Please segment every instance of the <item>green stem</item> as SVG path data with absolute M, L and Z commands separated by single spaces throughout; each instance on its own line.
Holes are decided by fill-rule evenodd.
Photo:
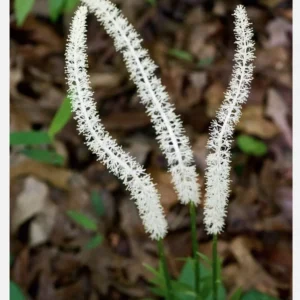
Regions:
M 167 294 L 166 297 L 168 300 L 172 300 L 172 290 L 170 277 L 168 271 L 167 265 L 166 258 L 164 251 L 164 248 L 162 239 L 159 239 L 158 242 L 158 247 L 159 255 L 162 266 L 165 279 L 166 286 L 167 290 Z
M 190 202 L 190 208 L 191 224 L 191 228 L 192 246 L 193 256 L 195 263 L 195 274 L 194 279 L 195 277 L 195 292 L 198 296 L 199 295 L 200 285 L 200 275 L 199 260 L 197 252 L 198 252 L 197 232 L 196 231 L 196 209 L 194 203 Z
M 218 273 L 217 275 L 218 269 L 217 252 L 217 236 L 215 233 L 213 236 L 213 250 L 212 248 L 213 254 L 213 278 L 212 276 L 213 282 L 212 281 L 213 287 L 213 300 L 217 300 L 218 298 L 218 285 L 217 287 Z

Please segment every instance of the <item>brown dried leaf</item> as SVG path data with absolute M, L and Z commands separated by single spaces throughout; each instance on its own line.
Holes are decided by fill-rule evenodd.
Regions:
M 282 46 L 285 47 L 289 47 L 291 43 L 291 39 L 289 39 L 288 34 L 293 32 L 292 31 L 292 24 L 283 18 L 277 18 L 271 21 L 270 21 L 266 28 L 267 31 L 269 35 L 269 39 L 266 44 L 265 46 L 266 48 L 270 48 Z
M 225 87 L 223 85 L 220 81 L 215 81 L 210 85 L 206 91 L 204 96 L 206 100 L 207 105 L 206 110 L 207 115 L 211 118 L 215 118 L 216 113 L 220 106 L 224 98 Z
M 230 249 L 238 263 L 238 265 L 231 265 L 223 269 L 223 275 L 224 281 L 230 284 L 240 287 L 244 290 L 248 290 L 252 288 L 256 289 L 264 293 L 277 297 L 278 295 L 277 286 L 278 288 L 278 282 L 269 275 L 261 266 L 255 259 L 251 252 L 251 248 L 256 248 L 259 246 L 256 241 L 243 237 L 236 237 L 230 244 Z
M 156 187 L 158 191 L 161 196 L 161 203 L 166 213 L 176 204 L 178 203 L 178 200 L 177 195 L 173 187 L 172 181 L 172 175 L 168 172 L 162 171 L 162 170 L 158 168 L 152 167 L 151 169 L 147 169 L 156 184 Z
M 48 182 L 58 188 L 65 190 L 69 190 L 73 187 L 70 186 L 71 181 L 75 174 L 68 170 L 37 162 L 29 159 L 26 159 L 18 164 L 11 167 L 10 172 L 10 177 L 11 181 L 21 176 L 32 175 L 37 177 Z
M 18 230 L 19 226 L 34 216 L 38 214 L 43 212 L 46 204 L 49 190 L 46 184 L 38 180 L 33 177 L 28 177 L 24 183 L 24 188 L 17 198 L 15 204 L 11 227 L 12 232 L 16 232 Z
M 106 117 L 102 117 L 103 123 L 104 125 L 107 130 L 132 130 L 143 127 L 149 124 L 150 123 L 150 119 L 145 112 L 133 111 L 129 111 L 125 112 L 116 112 Z
M 237 129 L 247 134 L 255 135 L 263 139 L 268 139 L 272 138 L 278 134 L 279 132 L 278 128 L 274 124 L 263 117 L 263 107 L 258 105 L 250 105 L 252 106 L 247 106 L 243 108 L 241 119 L 237 125 Z
M 287 116 L 289 112 L 289 111 L 286 104 L 284 100 L 281 96 L 275 89 L 272 88 L 268 90 L 268 98 L 267 102 L 266 115 L 273 119 L 273 120 L 281 131 L 289 147 L 292 148 L 292 131 L 287 121 Z

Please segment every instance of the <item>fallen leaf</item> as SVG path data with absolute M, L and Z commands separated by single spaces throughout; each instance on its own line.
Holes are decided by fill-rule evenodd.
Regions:
M 274 124 L 263 117 L 263 107 L 258 105 L 250 105 L 252 106 L 247 106 L 242 109 L 242 115 L 240 120 L 237 125 L 237 129 L 241 131 L 250 135 L 254 135 L 259 137 L 263 139 L 269 139 L 275 137 L 279 133 L 278 129 Z
M 97 73 L 99 72 L 95 73 L 91 73 L 90 76 L 91 88 L 95 89 L 101 87 L 99 88 L 104 88 L 109 89 L 114 88 L 119 86 L 123 77 L 121 73 L 111 73 L 107 72 L 103 73 Z
M 206 111 L 207 115 L 211 118 L 215 118 L 216 113 L 220 106 L 224 98 L 224 93 L 226 88 L 223 85 L 220 81 L 214 81 L 208 88 L 205 93 L 204 97 L 206 100 L 207 105 L 206 107 Z
M 255 259 L 250 250 L 257 247 L 256 241 L 243 237 L 236 237 L 230 244 L 230 249 L 236 260 L 238 264 L 223 269 L 223 278 L 225 281 L 231 281 L 232 279 L 236 287 L 240 287 L 244 290 L 248 290 L 252 288 L 256 289 L 261 292 L 277 297 L 278 295 L 277 286 L 278 288 L 278 282 L 269 275 L 261 266 Z
M 29 244 L 31 247 L 36 246 L 47 241 L 54 225 L 55 220 L 56 218 L 57 210 L 57 206 L 49 200 L 45 202 L 43 209 L 33 221 L 31 222 L 30 227 L 30 231 Z
M 271 48 L 279 46 L 288 47 L 289 47 L 291 43 L 291 39 L 287 35 L 292 33 L 292 24 L 283 18 L 277 18 L 272 20 L 271 20 L 266 27 L 266 31 L 267 31 L 269 35 L 269 39 L 266 44 L 266 48 Z
M 46 204 L 49 190 L 46 184 L 38 180 L 33 177 L 30 177 L 25 180 L 24 184 L 24 188 L 22 192 L 18 196 L 15 203 L 14 213 L 12 217 L 12 223 L 11 228 L 13 233 L 25 222 L 34 216 L 35 216 L 43 211 Z
M 207 145 L 208 135 L 206 134 L 200 134 L 202 135 L 198 135 L 195 137 L 195 141 L 193 144 L 192 149 L 194 154 L 196 165 L 197 165 L 203 173 L 205 169 L 207 164 L 206 163 L 206 157 L 208 152 L 206 146 Z
M 12 166 L 10 170 L 10 177 L 11 181 L 21 176 L 28 175 L 32 175 L 44 180 L 57 187 L 64 190 L 69 190 L 73 188 L 69 185 L 74 175 L 71 171 L 65 169 L 52 166 L 40 163 L 33 160 L 26 159 L 16 165 Z
M 158 191 L 161 196 L 161 203 L 166 213 L 177 203 L 178 203 L 178 198 L 173 186 L 172 181 L 172 175 L 168 172 L 162 171 L 161 169 L 152 167 L 152 168 L 147 170 L 151 175 Z
M 272 88 L 268 90 L 267 106 L 266 111 L 266 115 L 273 119 L 273 120 L 281 131 L 286 141 L 290 148 L 292 148 L 292 131 L 287 121 L 287 116 L 289 112 L 289 111 L 286 104 L 281 96 L 275 89 Z
M 143 127 L 149 124 L 150 123 L 150 119 L 144 111 L 143 112 L 135 111 L 128 111 L 126 112 L 116 112 L 107 116 L 102 118 L 103 123 L 106 129 L 109 130 L 132 130 Z

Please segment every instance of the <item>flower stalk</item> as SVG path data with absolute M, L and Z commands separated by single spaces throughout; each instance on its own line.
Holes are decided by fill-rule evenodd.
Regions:
M 195 271 L 194 269 L 195 288 L 195 292 L 197 295 L 199 294 L 201 281 L 200 274 L 200 266 L 198 254 L 198 249 L 197 232 L 196 228 L 197 224 L 196 219 L 196 208 L 193 202 L 189 203 L 190 208 L 190 212 L 191 228 L 192 248 L 194 263 Z
M 163 241 L 164 240 L 160 239 L 157 241 L 159 256 L 163 271 L 165 281 L 166 289 L 166 296 L 167 300 L 172 300 L 173 298 L 172 293 L 172 289 L 170 276 L 168 272 L 168 270 L 165 253 L 164 250 Z

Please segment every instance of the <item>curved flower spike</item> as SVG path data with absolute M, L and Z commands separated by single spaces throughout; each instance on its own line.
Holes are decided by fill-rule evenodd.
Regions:
M 241 105 L 246 102 L 249 93 L 250 85 L 253 75 L 253 66 L 252 62 L 255 58 L 254 53 L 253 31 L 250 25 L 247 15 L 246 10 L 242 5 L 238 5 L 234 12 L 235 22 L 235 27 L 234 31 L 236 39 L 237 48 L 234 57 L 235 64 L 233 68 L 233 74 L 228 89 L 225 94 L 225 100 L 218 111 L 216 120 L 213 120 L 210 129 L 210 135 L 207 146 L 210 152 L 207 158 L 206 181 L 206 200 L 204 208 L 206 231 L 211 234 L 216 234 L 221 232 L 224 225 L 224 219 L 226 215 L 226 207 L 229 195 L 230 152 L 232 134 L 241 114 Z
M 200 202 L 199 185 L 197 182 L 196 168 L 193 164 L 193 154 L 186 135 L 181 121 L 174 111 L 174 107 L 169 101 L 169 97 L 160 80 L 155 76 L 154 72 L 157 67 L 149 56 L 148 51 L 141 47 L 141 38 L 134 28 L 122 14 L 118 8 L 108 0 L 82 0 L 95 15 L 106 31 L 113 38 L 116 49 L 122 53 L 131 78 L 136 85 L 142 103 L 146 106 L 147 112 L 150 117 L 156 131 L 158 141 L 161 149 L 167 159 L 169 168 L 172 175 L 172 180 L 180 200 L 184 204 L 192 202 L 196 205 Z
M 160 198 L 150 177 L 138 163 L 116 143 L 116 142 L 105 130 L 97 113 L 92 90 L 91 92 L 89 77 L 86 71 L 87 63 L 85 25 L 87 8 L 83 6 L 77 10 L 71 26 L 66 53 L 66 67 L 67 81 L 69 88 L 68 92 L 72 101 L 72 109 L 75 114 L 75 118 L 78 123 L 78 131 L 85 136 L 86 144 L 91 151 L 97 155 L 99 160 L 104 163 L 109 170 L 116 176 L 121 179 L 129 191 L 137 206 L 146 231 L 150 234 L 151 238 L 158 240 L 164 237 L 167 232 L 167 226 L 162 207 L 160 203 Z

